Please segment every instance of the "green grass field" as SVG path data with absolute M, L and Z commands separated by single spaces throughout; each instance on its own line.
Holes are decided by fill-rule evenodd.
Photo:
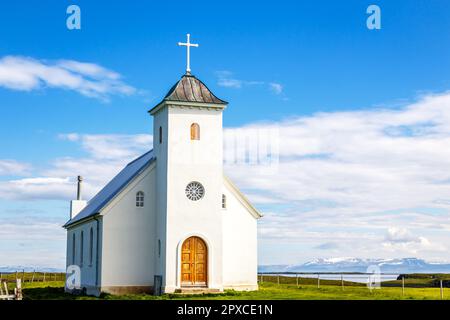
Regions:
M 322 281 L 319 289 L 316 283 L 309 283 L 314 279 L 301 279 L 299 288 L 295 283 L 288 283 L 296 280 L 294 279 L 282 278 L 279 285 L 277 282 L 268 282 L 264 281 L 260 286 L 260 290 L 252 292 L 243 292 L 227 291 L 221 294 L 185 295 L 169 294 L 157 297 L 145 294 L 116 296 L 104 294 L 99 298 L 84 296 L 75 296 L 64 293 L 64 282 L 56 282 L 24 283 L 23 293 L 24 299 L 31 300 L 95 300 L 99 299 L 106 300 L 151 300 L 172 299 L 195 300 L 202 299 L 225 300 L 341 300 L 440 300 L 440 288 L 436 287 L 420 287 L 410 279 L 410 286 L 406 286 L 404 294 L 402 296 L 402 289 L 399 285 L 398 281 L 394 281 L 378 290 L 374 290 L 370 291 L 366 286 L 360 284 L 346 283 L 344 289 L 334 281 Z M 450 299 L 450 288 L 444 288 L 444 299 Z M 424 279 L 418 281 L 424 286 Z

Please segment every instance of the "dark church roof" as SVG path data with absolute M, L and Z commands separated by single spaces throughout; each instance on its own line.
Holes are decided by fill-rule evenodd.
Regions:
M 164 99 L 166 101 L 193 102 L 201 103 L 220 104 L 227 104 L 227 102 L 222 100 L 218 98 L 209 90 L 205 84 L 194 76 L 193 75 L 185 74 L 170 90 L 167 94 Z
M 203 82 L 198 79 L 194 76 L 189 74 L 185 74 L 169 91 L 162 101 L 155 108 L 159 106 L 163 102 L 171 102 L 169 101 L 178 102 L 190 102 L 210 104 L 217 104 L 224 105 L 229 104 L 225 101 L 220 99 L 213 94 Z

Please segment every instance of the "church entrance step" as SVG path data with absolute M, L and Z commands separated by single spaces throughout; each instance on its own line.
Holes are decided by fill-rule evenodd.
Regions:
M 218 289 L 209 288 L 201 287 L 186 287 L 184 288 L 180 288 L 175 290 L 175 293 L 178 294 L 196 294 L 215 293 L 221 293 L 223 292 Z

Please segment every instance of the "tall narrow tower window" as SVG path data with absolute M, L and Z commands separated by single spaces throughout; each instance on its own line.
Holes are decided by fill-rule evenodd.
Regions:
M 226 195 L 224 194 L 222 194 L 222 209 L 226 209 L 227 207 Z
M 159 127 L 159 143 L 162 144 L 162 127 Z
M 84 259 L 84 233 L 85 232 L 81 231 L 80 244 L 80 267 L 83 267 Z
M 76 237 L 75 233 L 73 233 L 72 238 L 72 264 L 75 264 L 76 252 Z
M 162 256 L 161 255 L 161 241 L 159 238 L 158 243 L 158 257 Z
M 191 140 L 200 140 L 200 127 L 197 123 L 193 123 L 191 126 Z
M 93 229 L 91 226 L 90 230 L 90 234 L 89 249 L 89 265 L 92 266 L 93 262 Z

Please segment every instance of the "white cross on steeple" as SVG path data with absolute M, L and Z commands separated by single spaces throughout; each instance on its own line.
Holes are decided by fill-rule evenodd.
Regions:
M 187 41 L 188 42 L 184 43 L 179 42 L 178 45 L 181 46 L 186 46 L 187 48 L 187 64 L 186 73 L 189 74 L 191 73 L 190 64 L 190 47 L 199 47 L 199 45 L 198 44 L 194 44 L 190 43 L 190 34 L 187 34 Z

